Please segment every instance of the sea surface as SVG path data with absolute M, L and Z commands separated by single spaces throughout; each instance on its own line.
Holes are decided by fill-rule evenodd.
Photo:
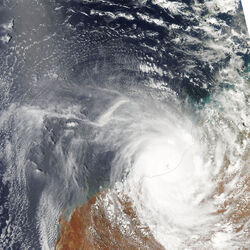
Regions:
M 231 249 L 248 249 L 250 245 L 250 170 L 250 41 L 240 0 L 47 0 L 0 0 L 0 249 L 63 249 L 56 242 L 65 236 L 62 229 L 82 205 L 90 204 L 87 211 L 76 218 L 80 221 L 84 216 L 90 233 L 82 241 L 91 241 L 92 249 L 115 249 L 122 237 L 127 239 L 120 249 Z M 104 217 L 110 231 L 107 241 L 110 246 L 101 247 L 100 234 L 91 231 L 91 209 L 95 209 L 97 221 Z M 114 231 L 120 232 L 119 237 L 112 238 Z M 65 217 L 64 222 L 59 225 L 59 219 Z M 130 242 L 135 248 L 128 248 Z M 106 229 L 101 227 L 95 232 Z M 124 208 L 129 207 L 129 214 Z

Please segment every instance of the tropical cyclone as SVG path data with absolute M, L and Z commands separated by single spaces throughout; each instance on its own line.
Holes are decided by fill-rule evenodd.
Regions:
M 68 0 L 28 1 L 4 0 L 0 3 L 0 211 L 0 249 L 54 249 L 59 231 L 58 220 L 64 211 L 73 211 L 71 218 L 61 217 L 61 230 L 57 248 L 78 249 L 102 248 L 104 243 L 112 249 L 119 248 L 182 249 L 247 249 L 250 244 L 249 178 L 250 152 L 249 142 L 250 136 L 249 101 L 250 94 L 249 41 L 240 0 L 137 0 L 133 1 L 113 0 Z
M 249 234 L 248 225 L 250 212 L 247 198 L 249 193 L 249 180 L 247 168 L 249 153 L 245 138 L 249 133 L 242 125 L 242 131 L 224 130 L 228 121 L 223 116 L 219 117 L 214 125 L 202 123 L 198 126 L 184 117 L 180 118 L 169 106 L 161 111 L 149 106 L 145 109 L 147 101 L 142 105 L 134 101 L 121 98 L 115 101 L 93 124 L 100 132 L 98 139 L 111 147 L 115 145 L 116 155 L 112 162 L 110 181 L 112 188 L 97 194 L 82 206 L 75 209 L 68 222 L 63 216 L 60 221 L 61 227 L 60 236 L 56 248 L 61 249 L 73 248 L 88 249 L 117 249 L 137 249 L 144 248 L 155 249 L 163 247 L 167 249 L 183 249 L 187 247 L 194 247 L 202 249 L 221 249 L 225 246 L 231 247 L 246 246 Z M 113 128 L 117 121 L 119 125 L 111 133 L 109 128 Z M 224 139 L 220 133 L 226 135 L 226 131 L 230 134 Z M 217 127 L 217 122 L 221 124 L 223 130 Z M 231 141 L 234 136 L 236 142 Z M 230 148 L 233 153 L 226 149 Z

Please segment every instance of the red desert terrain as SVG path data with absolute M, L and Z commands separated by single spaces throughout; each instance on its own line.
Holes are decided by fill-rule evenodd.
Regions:
M 60 250 L 75 249 L 91 249 L 89 250 L 101 249 L 105 250 L 108 249 L 112 250 L 131 249 L 153 249 L 157 250 L 164 249 L 154 238 L 148 227 L 142 225 L 139 221 L 132 207 L 132 204 L 128 197 L 113 193 L 111 194 L 106 192 L 99 193 L 93 197 L 85 204 L 76 208 L 71 216 L 69 221 L 66 220 L 65 216 L 62 216 L 60 220 L 61 230 L 55 249 Z

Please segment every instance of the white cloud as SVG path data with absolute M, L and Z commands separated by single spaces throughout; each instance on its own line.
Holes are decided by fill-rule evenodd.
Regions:
M 248 30 L 249 35 L 250 33 L 250 1 L 248 0 L 241 0 L 242 2 L 244 12 L 245 18 L 247 24 Z

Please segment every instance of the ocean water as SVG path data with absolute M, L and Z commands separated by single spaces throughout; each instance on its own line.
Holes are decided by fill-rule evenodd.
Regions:
M 91 1 L 79 0 L 23 1 L 1 0 L 0 5 L 0 203 L 0 249 L 54 249 L 60 230 L 58 219 L 63 212 L 69 216 L 76 207 L 85 203 L 98 192 L 108 190 L 107 200 L 114 194 L 124 194 L 132 200 L 133 208 L 142 225 L 146 225 L 156 240 L 166 249 L 247 249 L 249 245 L 249 167 L 250 163 L 249 72 L 249 38 L 240 1 L 236 0 L 182 0 L 121 1 L 117 0 Z M 118 216 L 122 219 L 124 228 L 129 227 L 122 209 L 104 201 L 103 206 L 111 222 Z

